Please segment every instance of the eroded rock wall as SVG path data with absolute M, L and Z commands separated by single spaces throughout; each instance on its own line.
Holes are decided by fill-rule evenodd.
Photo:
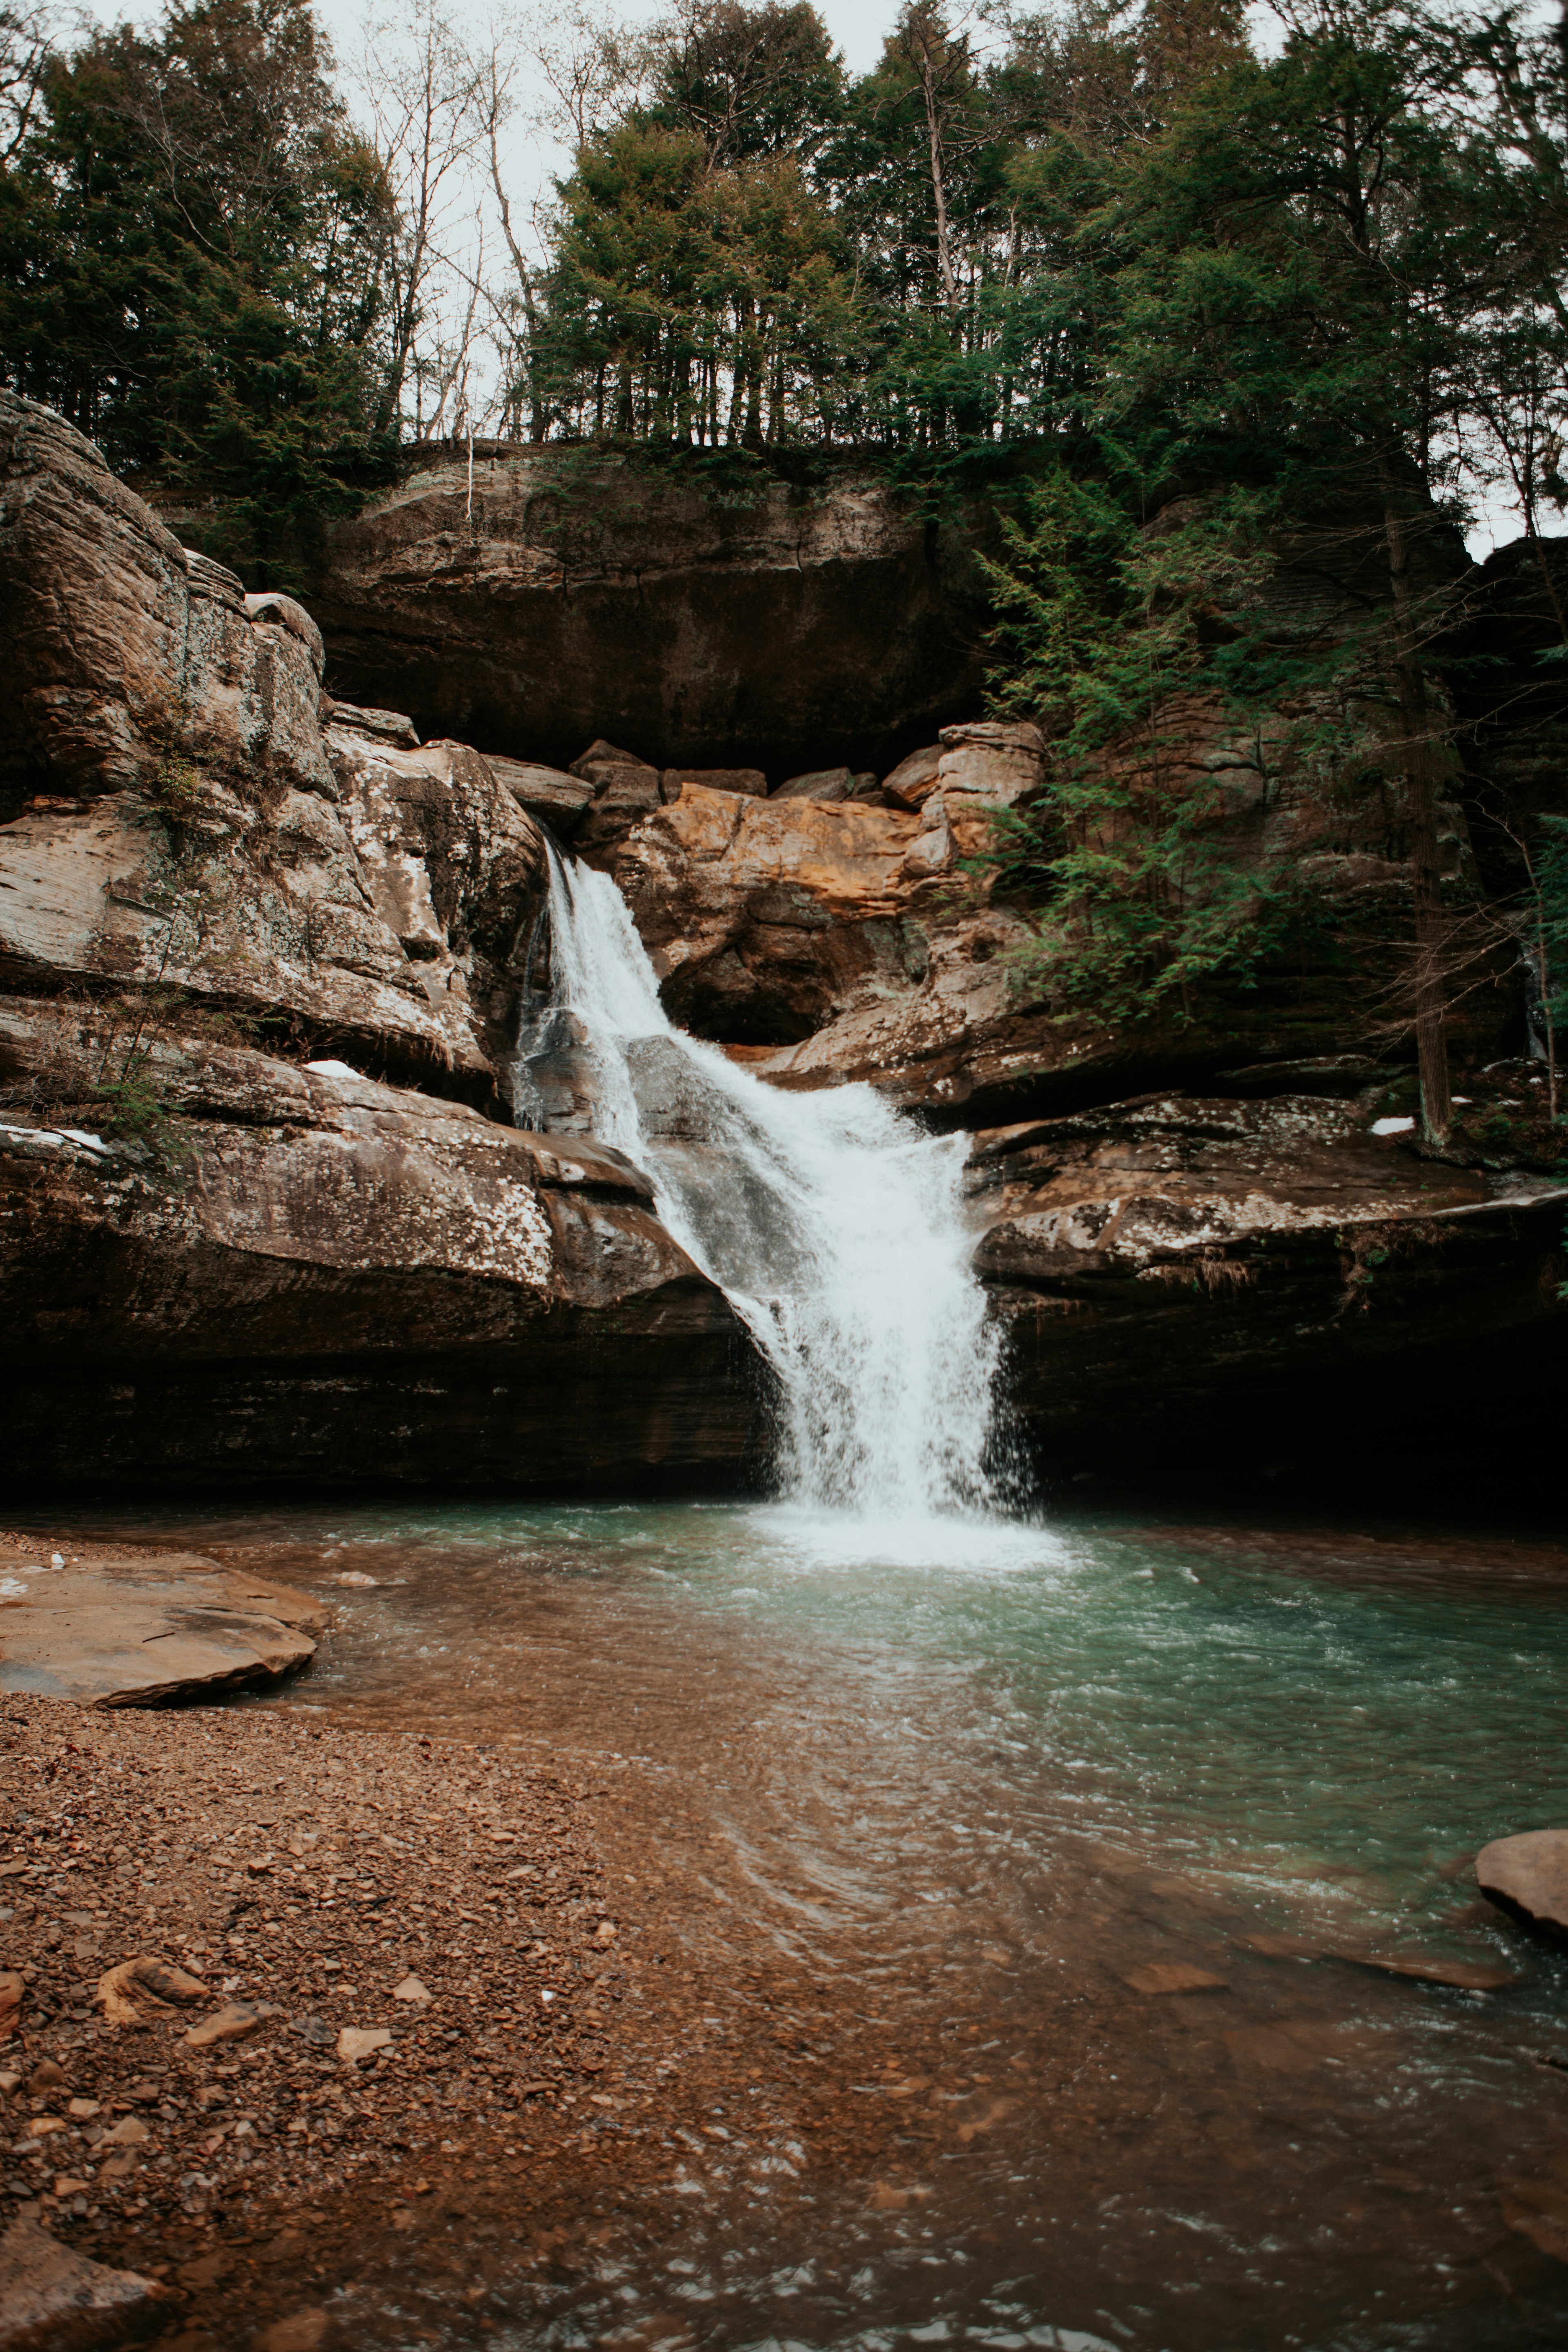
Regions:
M 425 733 L 456 733 L 493 751 L 563 769 L 595 736 L 630 745 L 665 762 L 767 768 L 773 778 L 839 759 L 860 770 L 974 705 L 981 684 L 984 599 L 970 527 L 929 522 L 885 482 L 837 464 L 811 488 L 766 476 L 717 488 L 611 456 L 479 445 L 470 475 L 466 450 L 423 457 L 397 488 L 333 530 L 309 601 L 329 643 L 329 684 L 347 698 L 411 709 Z
M 155 1148 L 75 1124 L 72 1102 L 91 1095 L 109 1031 L 103 1015 L 53 1002 L 0 1002 L 0 1083 L 14 1108 L 0 1119 L 0 1274 L 10 1334 L 0 1456 L 11 1475 L 97 1477 L 138 1484 L 175 1476 L 417 1477 L 539 1486 L 741 1481 L 754 1456 L 763 1398 L 748 1339 L 728 1305 L 658 1223 L 647 1181 L 616 1152 L 500 1127 L 466 1105 L 284 1063 L 247 1050 L 175 1040 L 156 1045 L 142 1072 L 164 1107 Z
M 58 416 L 0 394 L 0 585 L 15 656 L 1 677 L 0 835 L 0 1272 L 8 1330 L 1 1456 L 14 1477 L 146 1485 L 205 1478 L 479 1480 L 553 1487 L 743 1483 L 758 1458 L 762 1388 L 750 1341 L 727 1304 L 658 1223 L 646 1181 L 617 1156 L 575 1139 L 568 1154 L 507 1124 L 505 1075 L 545 900 L 546 844 L 534 820 L 469 745 L 426 742 L 397 714 L 341 706 L 321 691 L 322 643 L 308 613 L 189 553 Z

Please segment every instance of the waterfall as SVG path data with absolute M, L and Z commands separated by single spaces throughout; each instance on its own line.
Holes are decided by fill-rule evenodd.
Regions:
M 593 1132 L 626 1153 L 649 1176 L 665 1226 L 738 1309 L 776 1375 L 781 1402 L 778 1473 L 785 1499 L 883 1521 L 984 1508 L 997 1499 L 985 1462 L 997 1360 L 961 1200 L 963 1139 L 925 1135 L 863 1085 L 793 1094 L 770 1087 L 713 1046 L 676 1029 L 661 1007 L 653 968 L 612 879 L 552 855 L 553 1001 L 520 1044 L 519 1112 L 529 1100 L 528 1058 L 551 1058 L 574 1041 L 592 1070 Z

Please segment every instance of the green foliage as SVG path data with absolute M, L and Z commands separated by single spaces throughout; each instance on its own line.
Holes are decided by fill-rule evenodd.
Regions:
M 44 88 L 44 107 L 0 177 L 0 346 L 10 382 L 62 411 L 126 470 L 148 469 L 211 511 L 207 547 L 262 584 L 292 578 L 323 515 L 349 507 L 388 455 L 375 427 L 382 261 L 392 215 L 384 171 L 331 90 L 312 16 L 301 0 L 176 0 L 151 35 L 123 26 L 93 33 L 69 60 L 57 60 Z
M 167 1177 L 180 1177 L 194 1162 L 195 1152 L 153 1071 L 151 1050 L 129 1052 L 119 1074 L 100 1080 L 95 1097 L 108 1108 L 108 1115 L 101 1122 L 108 1135 L 142 1149 L 152 1163 Z
M 1091 1007 L 1105 1019 L 1191 1018 L 1195 987 L 1219 975 L 1243 987 L 1313 919 L 1290 861 L 1270 850 L 1268 823 L 1282 776 L 1327 793 L 1337 769 L 1367 751 L 1356 698 L 1346 693 L 1360 651 L 1353 639 L 1283 641 L 1263 599 L 1276 562 L 1259 533 L 1259 500 L 1245 493 L 1168 506 L 1150 526 L 1132 501 L 1143 480 L 1114 447 L 1106 454 L 1124 492 L 1060 468 L 1028 491 L 1026 520 L 1004 522 L 1005 560 L 988 567 L 1002 618 L 993 638 L 1002 657 L 993 679 L 998 708 L 1035 719 L 1047 737 L 1047 789 L 1033 805 L 994 812 L 995 851 L 971 863 L 1034 908 L 1035 937 L 1013 961 L 1016 989 L 1065 1014 Z

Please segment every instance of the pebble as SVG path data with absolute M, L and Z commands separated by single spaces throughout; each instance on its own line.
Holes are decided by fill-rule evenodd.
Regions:
M 390 2031 L 383 2029 L 363 2029 L 346 2026 L 339 2032 L 336 2045 L 338 2057 L 347 2062 L 355 2063 L 391 2046 L 394 2038 Z
M 0 2164 L 0 2219 L 17 2198 L 65 2221 L 83 2193 L 97 2221 L 180 2220 L 270 2197 L 286 2205 L 384 2181 L 389 2197 L 420 2151 L 479 2134 L 503 2141 L 619 2066 L 615 1990 L 643 1964 L 597 1931 L 608 1919 L 579 1787 L 550 1758 L 395 1734 L 344 1731 L 284 1709 L 85 1712 L 69 1702 L 29 1696 L 25 1717 L 0 1704 L 7 1806 L 0 1849 L 11 1916 L 0 1924 L 0 2032 L 9 2019 L 15 2073 L 0 2081 L 0 2137 L 39 2155 Z M 22 2080 L 51 2100 L 47 2119 L 16 2112 Z M 58 2177 L 89 2184 L 62 2201 L 48 2184 Z M 79 1932 L 94 1948 L 87 1969 L 72 1946 Z M 516 1864 L 536 1874 L 519 1884 L 503 1874 Z

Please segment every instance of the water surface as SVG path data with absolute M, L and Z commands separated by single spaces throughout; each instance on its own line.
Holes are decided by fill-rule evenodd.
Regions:
M 1568 1562 L 1519 1547 L 1305 1529 L 849 1519 L 796 1506 L 399 1504 L 178 1517 L 180 1532 L 330 1596 L 340 1620 L 311 1675 L 270 1704 L 323 1708 L 343 1722 L 543 1742 L 615 1763 L 617 1863 L 714 1981 L 758 1935 L 802 1963 L 833 2017 L 887 2049 L 889 2064 L 840 2088 L 846 2117 L 900 2100 L 892 2168 L 872 2180 L 849 2158 L 815 2186 L 808 2221 L 717 2158 L 701 2193 L 550 2288 L 493 2271 L 489 2342 L 909 2345 L 1381 2347 L 1556 2345 L 1568 2329 L 1568 1967 L 1476 1898 L 1469 1859 L 1489 1836 L 1568 1821 L 1568 1712 L 1562 1665 Z M 1373 1962 L 1505 1973 L 1487 1992 L 1399 1979 Z M 1202 1970 L 1216 1987 L 1152 1994 L 1128 1979 L 1157 1963 Z M 389 2312 L 365 2342 L 413 2343 Z M 443 2340 L 469 2341 L 455 2306 Z

